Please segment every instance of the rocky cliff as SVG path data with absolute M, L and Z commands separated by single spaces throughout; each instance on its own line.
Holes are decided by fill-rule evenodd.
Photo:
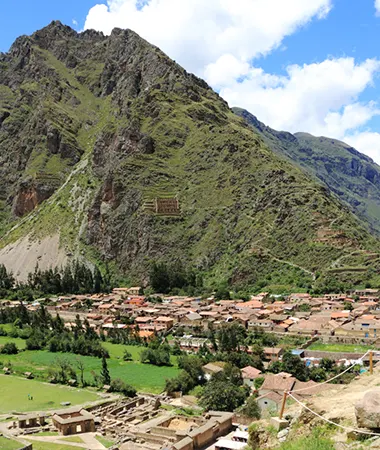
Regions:
M 225 102 L 202 80 L 187 72 L 159 50 L 131 31 L 115 29 L 109 37 L 93 31 L 77 33 L 57 21 L 29 37 L 19 37 L 7 54 L 0 54 L 0 201 L 3 209 L 0 217 L 1 247 L 15 245 L 22 238 L 41 239 L 59 232 L 61 246 L 68 255 L 78 254 L 85 258 L 112 262 L 114 269 L 137 281 L 146 281 L 146 273 L 152 261 L 180 262 L 204 273 L 209 282 L 229 281 L 238 285 L 253 284 L 257 286 L 284 284 L 301 287 L 312 283 L 316 273 L 328 270 L 333 262 L 354 252 L 376 251 L 378 243 L 339 199 L 293 163 L 275 153 L 251 127 L 233 113 Z M 165 206 L 175 201 L 179 210 L 170 212 Z M 161 207 L 153 209 L 159 198 Z

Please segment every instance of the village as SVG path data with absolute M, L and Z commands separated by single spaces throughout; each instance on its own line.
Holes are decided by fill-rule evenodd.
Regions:
M 295 293 L 279 298 L 263 292 L 246 300 L 216 300 L 212 295 L 208 298 L 162 295 L 144 296 L 140 287 L 127 288 L 116 288 L 109 294 L 77 295 L 40 299 L 24 305 L 31 314 L 37 311 L 43 306 L 53 317 L 59 315 L 67 329 L 74 329 L 77 320 L 86 321 L 95 333 L 105 338 L 113 333 L 128 330 L 137 337 L 141 345 L 147 345 L 158 337 L 165 340 L 171 347 L 178 347 L 185 354 L 196 354 L 206 349 L 212 354 L 214 346 L 209 337 L 210 330 L 216 331 L 237 324 L 249 333 L 262 333 L 270 340 L 263 348 L 262 370 L 249 365 L 240 369 L 244 385 L 256 399 L 261 415 L 271 421 L 280 435 L 287 424 L 284 415 L 284 392 L 290 393 L 301 403 L 332 389 L 334 385 L 310 380 L 301 380 L 287 371 L 270 372 L 275 363 L 281 363 L 283 356 L 290 353 L 301 360 L 307 368 L 318 368 L 327 358 L 339 367 L 359 367 L 360 373 L 371 372 L 379 360 L 377 332 L 380 327 L 380 290 L 364 289 L 341 294 L 328 294 L 317 298 L 305 293 Z M 44 414 L 20 416 L 7 427 L 16 436 L 32 433 L 39 429 L 57 430 L 63 435 L 101 432 L 118 444 L 112 448 L 157 450 L 162 448 L 177 450 L 195 450 L 207 448 L 218 450 L 243 449 L 248 443 L 248 426 L 253 420 L 239 413 L 206 411 L 200 416 L 188 417 L 177 414 L 178 408 L 199 408 L 195 398 L 182 392 L 166 392 L 159 395 L 139 396 L 134 399 L 112 399 L 87 409 L 77 408 L 52 412 L 46 422 Z M 207 381 L 224 370 L 227 363 L 213 360 L 202 367 Z M 20 301 L 1 300 L 0 310 L 20 307 Z M 240 350 L 249 355 L 254 351 L 248 344 Z

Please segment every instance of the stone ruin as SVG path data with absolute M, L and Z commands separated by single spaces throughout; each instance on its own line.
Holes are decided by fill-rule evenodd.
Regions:
M 197 450 L 215 442 L 217 438 L 226 434 L 232 429 L 233 413 L 211 412 L 202 417 L 191 417 L 176 415 L 172 412 L 160 409 L 161 401 L 157 398 L 138 397 L 132 400 L 125 400 L 102 406 L 92 411 L 96 416 L 95 421 L 98 425 L 97 430 L 104 435 L 113 439 L 118 443 L 113 449 L 126 450 L 158 450 L 162 449 L 173 450 Z

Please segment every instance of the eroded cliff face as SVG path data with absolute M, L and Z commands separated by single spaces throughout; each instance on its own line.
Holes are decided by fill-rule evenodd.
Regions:
M 8 54 L 0 54 L 0 199 L 18 218 L 34 211 L 30 220 L 24 220 L 17 232 L 25 235 L 58 232 L 68 254 L 74 246 L 83 257 L 88 254 L 114 263 L 122 272 L 138 279 L 145 276 L 153 261 L 179 262 L 222 279 L 237 280 L 241 283 L 257 281 L 264 271 L 303 271 L 302 277 L 311 278 L 311 271 L 322 270 L 343 254 L 379 245 L 358 223 L 355 217 L 325 188 L 316 183 L 296 166 L 273 153 L 245 122 L 232 113 L 225 101 L 202 80 L 188 73 L 158 49 L 145 41 L 132 31 L 116 29 L 108 36 L 92 31 L 77 33 L 57 21 L 29 37 L 19 37 Z M 150 206 L 158 199 L 179 202 L 178 214 L 159 214 Z M 321 243 L 321 229 L 334 230 L 325 234 L 328 238 Z M 10 232 L 0 243 L 13 239 Z M 284 139 L 295 139 L 292 135 L 284 133 Z
M 40 185 L 36 182 L 32 180 L 22 182 L 19 188 L 13 201 L 12 210 L 13 214 L 18 217 L 21 217 L 31 212 L 32 211 L 45 200 L 49 198 L 53 194 L 55 190 L 55 186 L 50 186 L 44 183 Z

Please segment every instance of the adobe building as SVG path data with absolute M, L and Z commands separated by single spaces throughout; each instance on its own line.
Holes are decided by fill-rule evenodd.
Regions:
M 52 416 L 53 423 L 57 430 L 65 436 L 70 435 L 81 433 L 91 432 L 95 432 L 95 427 L 94 416 L 90 413 L 84 409 L 80 407 L 76 407 L 57 411 Z
M 42 413 L 38 413 L 40 414 L 34 414 L 22 415 L 18 416 L 18 427 L 22 429 L 31 428 L 41 427 L 45 426 L 46 422 L 46 415 Z

